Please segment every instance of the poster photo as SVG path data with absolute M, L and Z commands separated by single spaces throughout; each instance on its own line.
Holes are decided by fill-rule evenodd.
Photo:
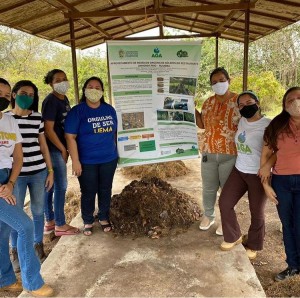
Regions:
M 130 166 L 194 158 L 199 158 L 198 147 L 197 129 L 195 121 L 194 99 L 199 71 L 200 51 L 200 42 L 150 41 L 146 42 L 126 41 L 109 41 L 108 46 L 108 53 L 111 91 L 118 118 L 118 138 L 119 166 Z

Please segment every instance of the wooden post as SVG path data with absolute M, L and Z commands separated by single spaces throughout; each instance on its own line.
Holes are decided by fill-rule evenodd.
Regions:
M 74 29 L 74 25 L 73 20 L 72 18 L 69 18 L 70 33 L 71 45 L 72 62 L 73 74 L 74 87 L 75 95 L 75 99 L 76 105 L 79 101 L 79 97 L 78 80 L 77 62 L 76 55 L 75 34 Z
M 215 51 L 215 68 L 217 68 L 219 63 L 219 41 L 218 36 L 216 36 L 216 40 Z
M 243 91 L 247 90 L 248 86 L 248 64 L 249 58 L 248 60 L 249 48 L 249 36 L 250 18 L 250 11 L 248 8 L 245 12 L 245 26 L 244 45 L 244 52 L 243 71 Z

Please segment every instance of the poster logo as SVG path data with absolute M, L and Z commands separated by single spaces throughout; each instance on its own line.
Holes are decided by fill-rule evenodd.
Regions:
M 188 57 L 188 52 L 186 51 L 181 50 L 177 52 L 177 56 L 180 58 Z
M 152 58 L 162 58 L 162 56 L 158 47 L 154 48 L 153 52 L 154 50 L 154 53 L 152 54 Z
M 119 54 L 119 58 L 137 58 L 138 56 L 138 51 L 130 50 L 132 51 L 126 51 L 122 49 L 120 49 L 118 53 Z

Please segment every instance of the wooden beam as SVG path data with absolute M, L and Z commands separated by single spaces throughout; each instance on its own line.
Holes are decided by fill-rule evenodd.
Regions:
M 163 23 L 163 15 L 156 15 L 157 20 L 159 29 L 159 33 L 160 37 L 163 37 L 164 36 Z M 154 0 L 154 8 L 155 10 L 159 10 L 161 6 L 160 0 Z
M 28 4 L 35 1 L 36 0 L 26 0 L 18 3 L 16 3 L 13 5 L 8 6 L 0 10 L 0 14 L 3 14 L 16 8 L 19 8 Z
M 214 37 L 217 35 L 213 34 L 193 34 L 189 35 L 169 35 L 161 37 L 159 36 L 153 36 L 135 37 L 124 37 L 116 38 L 113 40 L 154 40 L 169 39 L 173 39 L 192 38 L 197 38 L 210 37 Z
M 71 18 L 75 19 L 84 18 L 107 17 L 112 16 L 120 16 L 147 15 L 172 14 L 180 14 L 189 12 L 194 13 L 200 11 L 212 11 L 241 10 L 253 8 L 256 6 L 251 3 L 243 3 L 239 4 L 220 4 L 212 5 L 190 6 L 186 6 L 174 7 L 155 9 L 145 9 L 128 10 L 112 11 L 101 11 L 79 12 L 73 12 L 65 13 L 65 18 Z M 59 1 L 65 1 L 63 0 L 56 0 Z
M 243 91 L 247 90 L 248 86 L 248 70 L 249 58 L 248 60 L 249 52 L 249 36 L 250 18 L 250 10 L 246 10 L 245 15 L 245 26 L 244 45 L 244 52 L 243 71 Z
M 281 16 L 276 14 L 276 15 L 271 14 L 258 11 L 251 11 L 251 15 L 256 15 L 272 19 L 274 20 L 275 19 L 277 20 L 286 22 L 290 24 L 294 23 L 291 19 Z
M 79 101 L 79 97 L 78 78 L 77 62 L 76 53 L 76 47 L 74 29 L 74 24 L 72 19 L 69 19 L 70 32 L 71 44 L 72 63 L 73 73 L 74 86 L 75 96 L 75 100 L 77 104 Z
M 102 34 L 109 38 L 111 38 L 110 34 L 108 33 L 104 30 L 98 26 L 92 21 L 87 18 L 83 18 L 83 20 Z M 80 13 L 79 11 L 70 4 L 64 0 L 55 0 L 57 1 L 69 10 L 70 13 Z
M 215 68 L 217 68 L 219 63 L 219 41 L 218 36 L 216 36 L 216 40 L 215 51 Z

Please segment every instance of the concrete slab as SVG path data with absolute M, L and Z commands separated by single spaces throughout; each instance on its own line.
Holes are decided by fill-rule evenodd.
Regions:
M 93 235 L 89 237 L 82 235 L 62 237 L 42 266 L 42 274 L 46 282 L 55 287 L 55 295 L 61 297 L 201 297 L 265 297 L 264 292 L 242 245 L 237 246 L 233 251 L 225 252 L 218 249 L 223 237 L 215 236 L 214 231 L 200 232 L 196 223 L 185 233 L 159 239 L 150 239 L 145 237 L 134 239 L 127 237 L 114 237 L 112 233 L 105 233 L 96 225 Z M 118 171 L 115 180 L 114 193 L 120 192 L 128 182 Z M 187 187 L 186 181 L 200 180 L 198 174 L 193 171 L 182 180 L 182 185 L 174 180 L 179 188 Z M 82 226 L 80 214 L 73 220 L 72 225 Z M 200 185 L 192 185 L 199 190 L 189 190 L 194 196 L 199 194 Z M 201 169 L 195 161 L 188 161 L 189 166 Z M 28 293 L 23 292 L 20 297 L 29 297 Z

